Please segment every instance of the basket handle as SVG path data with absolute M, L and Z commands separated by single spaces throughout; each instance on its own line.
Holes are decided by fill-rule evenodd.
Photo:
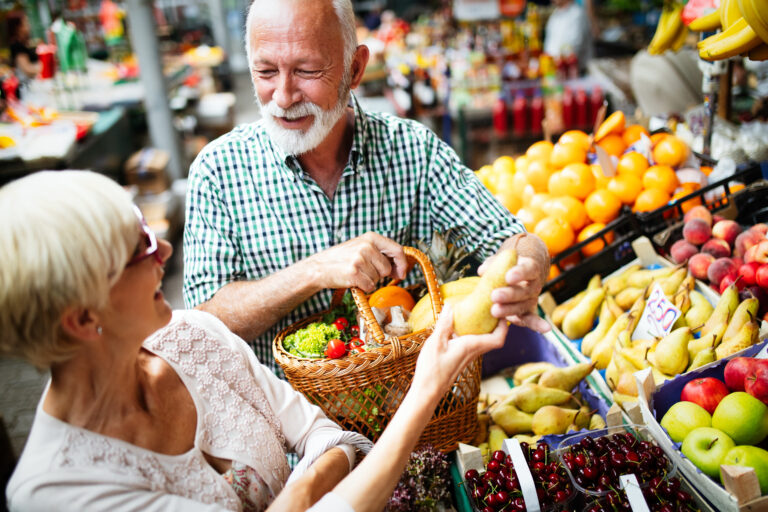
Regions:
M 421 268 L 424 274 L 428 293 L 432 304 L 433 318 L 435 322 L 442 309 L 443 302 L 434 268 L 428 257 L 418 249 L 407 246 L 403 248 L 406 258 L 414 260 Z M 358 288 L 354 287 L 350 290 L 360 313 L 364 320 L 367 328 L 376 343 L 385 344 L 388 340 L 375 318 L 364 292 Z M 394 358 L 399 358 L 403 353 L 401 337 L 389 337 L 392 346 Z M 338 289 L 334 295 L 334 299 L 339 291 Z M 394 283 L 400 280 L 393 280 Z

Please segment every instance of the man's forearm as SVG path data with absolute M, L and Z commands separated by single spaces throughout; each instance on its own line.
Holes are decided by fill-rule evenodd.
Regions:
M 198 309 L 211 313 L 223 321 L 230 330 L 246 340 L 252 340 L 262 334 L 306 300 L 321 289 L 316 285 L 317 277 L 311 263 L 305 259 L 278 272 L 257 281 L 238 281 L 230 283 L 220 288 L 210 300 L 197 306 Z

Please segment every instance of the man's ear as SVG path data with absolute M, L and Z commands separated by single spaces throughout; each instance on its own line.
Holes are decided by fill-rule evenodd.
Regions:
M 358 87 L 362 79 L 369 59 L 370 53 L 368 47 L 365 45 L 358 45 L 354 54 L 351 65 L 351 79 L 350 86 L 352 90 Z
M 98 339 L 101 335 L 101 328 L 98 323 L 98 319 L 88 309 L 71 307 L 62 312 L 60 323 L 62 331 L 68 336 L 73 339 L 88 340 L 93 340 Z

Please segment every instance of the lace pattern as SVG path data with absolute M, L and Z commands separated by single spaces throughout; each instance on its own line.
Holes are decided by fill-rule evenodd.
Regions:
M 110 472 L 131 477 L 137 477 L 146 482 L 149 490 L 172 494 L 209 504 L 216 503 L 230 510 L 239 510 L 241 505 L 239 501 L 228 488 L 224 479 L 218 478 L 197 449 L 180 456 L 159 458 L 151 452 L 127 445 L 123 446 L 121 442 L 86 431 L 69 429 L 65 438 L 56 463 L 62 467 L 108 468 Z
M 255 380 L 245 356 L 234 351 L 215 339 L 209 332 L 184 320 L 173 323 L 150 338 L 145 343 L 145 347 L 161 355 L 181 372 L 196 382 L 198 395 L 207 403 L 202 417 L 201 427 L 198 432 L 200 448 L 204 451 L 214 452 L 224 450 L 230 453 L 246 454 L 241 461 L 255 469 L 275 495 L 279 492 L 290 473 L 285 454 L 285 439 L 277 419 L 264 393 Z

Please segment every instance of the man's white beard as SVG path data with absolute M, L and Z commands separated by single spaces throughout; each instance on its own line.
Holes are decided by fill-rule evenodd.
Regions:
M 342 84 L 337 104 L 328 111 L 311 102 L 304 102 L 293 105 L 287 109 L 282 109 L 272 100 L 264 105 L 256 93 L 256 99 L 265 122 L 265 129 L 272 140 L 285 153 L 289 155 L 300 155 L 315 149 L 327 136 L 345 112 L 349 99 L 349 89 Z M 305 130 L 284 128 L 274 117 L 282 117 L 290 120 L 300 118 L 309 115 L 313 116 L 312 126 Z

